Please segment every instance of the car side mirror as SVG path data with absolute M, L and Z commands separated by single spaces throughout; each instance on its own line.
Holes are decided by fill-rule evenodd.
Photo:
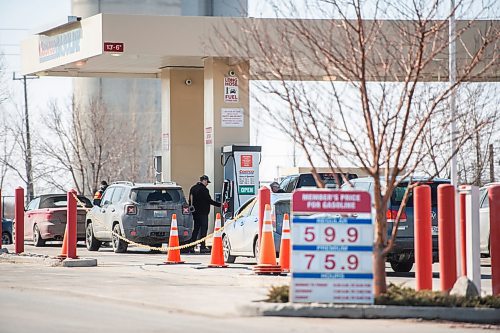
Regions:
M 231 219 L 233 217 L 231 213 L 232 212 L 227 212 L 223 214 L 224 219 L 227 220 Z

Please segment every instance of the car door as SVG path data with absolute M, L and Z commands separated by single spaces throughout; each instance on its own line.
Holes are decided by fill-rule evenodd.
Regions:
M 479 213 L 480 217 L 479 219 L 480 225 L 480 252 L 488 254 L 489 250 L 490 224 L 490 219 L 489 212 L 490 214 L 489 205 L 489 201 L 487 188 L 482 188 L 480 195 L 480 209 Z
M 241 251 L 252 256 L 253 252 L 254 239 L 258 232 L 258 223 L 259 207 L 258 200 L 255 201 L 249 212 L 249 214 L 243 219 L 242 224 L 243 225 L 242 232 L 243 230 L 242 239 L 242 246 Z
M 101 240 L 111 240 L 111 229 L 112 225 L 108 223 L 107 214 L 108 207 L 111 203 L 112 195 L 113 197 L 114 187 L 108 187 L 104 193 L 101 201 L 100 206 L 95 206 L 92 210 L 92 219 L 94 227 L 94 233 L 96 237 Z
M 247 222 L 248 217 L 256 201 L 257 200 L 251 199 L 244 204 L 237 212 L 235 215 L 236 219 L 228 228 L 228 234 L 231 246 L 232 252 L 240 252 L 244 251 L 245 239 L 245 229 L 249 226 Z
M 33 232 L 33 228 L 36 217 L 36 210 L 38 209 L 40 201 L 40 197 L 33 199 L 28 205 L 25 212 L 24 217 L 24 239 L 27 240 L 31 240 L 32 238 Z

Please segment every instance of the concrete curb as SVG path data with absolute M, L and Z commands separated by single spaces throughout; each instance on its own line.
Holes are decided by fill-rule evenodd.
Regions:
M 65 267 L 92 267 L 97 266 L 97 259 L 93 258 L 79 258 L 75 259 L 67 258 L 62 261 L 62 266 Z
M 465 322 L 487 324 L 496 324 L 500 323 L 500 309 L 480 308 L 462 308 L 428 307 L 395 306 L 375 305 L 343 305 L 321 304 L 300 304 L 284 303 L 282 304 L 262 302 L 254 305 L 246 305 L 238 308 L 238 311 L 245 316 L 272 316 L 295 317 L 338 318 L 367 319 L 401 319 L 418 318 L 428 320 L 442 320 L 460 322 Z
M 61 266 L 61 260 L 57 258 L 50 257 L 45 255 L 41 255 L 29 253 L 14 254 L 6 253 L 0 253 L 0 263 L 4 262 L 16 264 L 36 264 L 53 267 Z
M 97 266 L 97 259 L 93 258 L 79 258 L 75 259 L 67 258 L 63 260 L 63 258 L 51 257 L 46 255 L 42 255 L 30 253 L 12 254 L 0 252 L 0 263 L 4 262 L 16 264 L 35 264 L 53 267 L 92 267 Z

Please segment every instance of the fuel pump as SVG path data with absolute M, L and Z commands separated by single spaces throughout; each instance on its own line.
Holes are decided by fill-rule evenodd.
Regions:
M 222 211 L 225 219 L 231 218 L 238 209 L 248 200 L 256 195 L 259 187 L 259 166 L 261 159 L 261 146 L 247 146 L 231 145 L 222 147 L 221 156 L 221 163 L 223 167 L 223 174 L 224 180 L 222 188 Z

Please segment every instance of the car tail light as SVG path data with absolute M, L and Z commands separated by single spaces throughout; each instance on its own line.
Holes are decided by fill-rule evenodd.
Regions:
M 386 213 L 386 216 L 387 222 L 395 222 L 397 217 L 398 211 L 399 210 L 389 209 L 388 209 Z M 404 210 L 401 214 L 400 218 L 400 222 L 406 222 L 407 220 L 407 216 L 405 211 Z
M 127 215 L 136 215 L 137 213 L 137 209 L 135 205 L 126 205 L 125 207 L 125 211 Z
M 188 205 L 184 205 L 182 208 L 182 214 L 185 215 L 189 215 L 190 213 L 190 209 Z

